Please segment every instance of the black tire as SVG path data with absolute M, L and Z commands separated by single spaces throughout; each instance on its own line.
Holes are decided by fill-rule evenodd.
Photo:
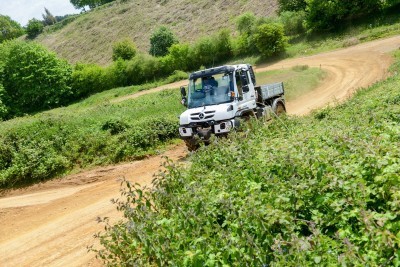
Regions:
M 278 103 L 276 107 L 275 114 L 278 116 L 280 116 L 286 113 L 286 111 L 285 107 L 282 103 Z
M 195 151 L 199 148 L 199 146 L 198 141 L 194 138 L 190 138 L 192 139 L 186 139 L 184 140 L 187 147 L 190 152 Z

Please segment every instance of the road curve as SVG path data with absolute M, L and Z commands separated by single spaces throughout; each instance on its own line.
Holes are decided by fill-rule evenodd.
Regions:
M 153 174 L 159 170 L 162 159 L 161 155 L 139 161 L 112 166 L 98 168 L 23 189 L 8 192 L 0 198 L 0 266 L 101 266 L 100 262 L 94 258 L 93 254 L 87 252 L 86 247 L 95 243 L 93 234 L 102 230 L 102 226 L 95 221 L 98 216 L 103 217 L 120 218 L 115 208 L 111 203 L 110 199 L 119 197 L 119 187 L 122 177 L 143 184 L 150 184 Z M 274 69 L 287 68 L 297 65 L 306 65 L 323 68 L 328 73 L 327 77 L 317 89 L 287 104 L 289 113 L 299 115 L 305 114 L 312 110 L 347 98 L 358 88 L 368 86 L 388 76 L 388 68 L 392 61 L 388 53 L 400 47 L 400 35 L 392 38 L 376 41 L 313 56 L 286 60 L 267 66 L 259 66 L 256 71 L 262 71 Z M 163 154 L 178 162 L 186 157 L 187 151 L 183 145 L 176 145 Z M 184 85 L 186 82 L 179 82 L 121 98 L 114 101 L 121 101 L 136 97 L 143 94 Z

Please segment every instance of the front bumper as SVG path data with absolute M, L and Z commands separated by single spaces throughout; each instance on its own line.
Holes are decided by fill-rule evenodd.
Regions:
M 221 134 L 225 134 L 231 131 L 235 126 L 235 120 L 233 120 L 235 119 L 218 122 L 213 121 L 209 122 L 199 123 L 194 123 L 187 125 L 181 125 L 179 128 L 179 132 L 182 139 L 187 139 L 191 138 L 196 135 L 197 135 L 202 139 L 208 139 L 211 134 L 219 135 Z

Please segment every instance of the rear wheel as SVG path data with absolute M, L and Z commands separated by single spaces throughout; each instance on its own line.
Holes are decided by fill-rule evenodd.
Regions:
M 283 104 L 282 103 L 278 103 L 276 107 L 275 114 L 278 116 L 280 116 L 286 113 L 286 110 Z

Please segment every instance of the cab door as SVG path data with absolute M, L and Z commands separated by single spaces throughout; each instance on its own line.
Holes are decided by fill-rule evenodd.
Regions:
M 242 109 L 253 109 L 256 107 L 255 98 L 255 94 L 254 85 L 250 76 L 249 70 L 247 69 L 239 69 L 236 73 L 236 80 L 238 91 L 239 97 L 238 95 L 240 106 L 242 106 Z

